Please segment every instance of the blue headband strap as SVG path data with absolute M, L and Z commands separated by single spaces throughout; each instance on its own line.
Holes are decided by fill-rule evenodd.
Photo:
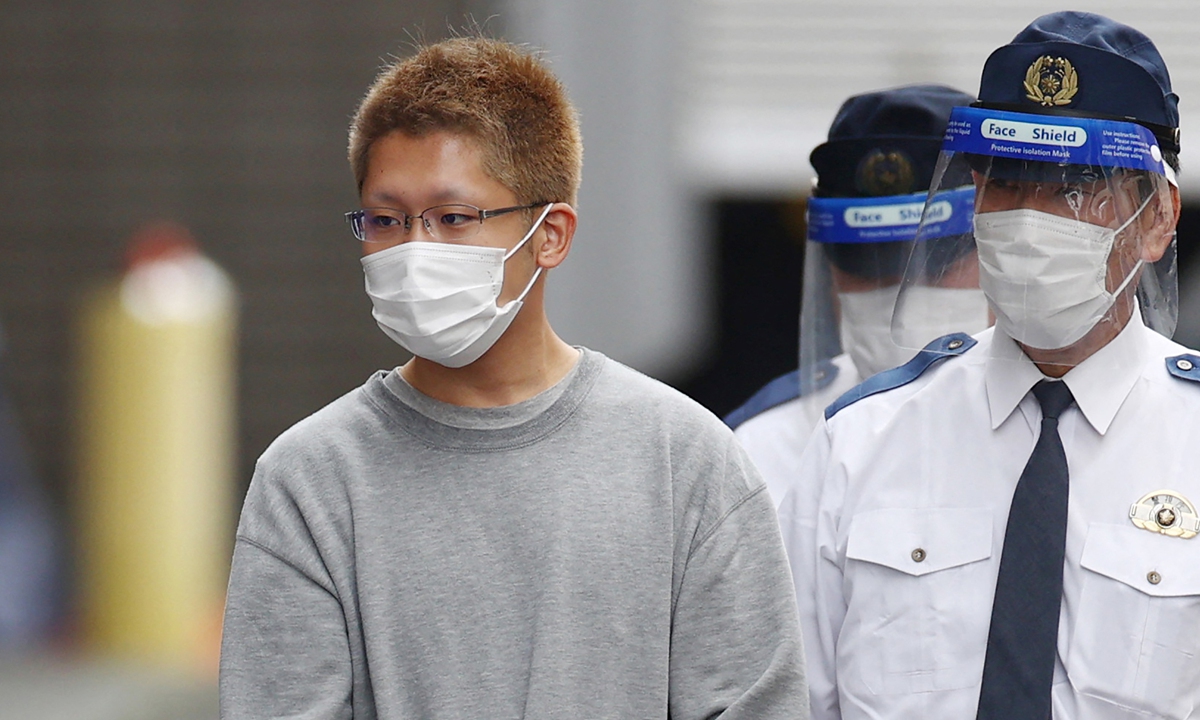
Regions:
M 1119 121 L 1022 113 L 969 107 L 958 107 L 953 110 L 943 144 L 943 150 L 1004 158 L 1060 164 L 1126 168 L 1150 171 L 1166 176 L 1161 150 L 1152 131 L 1136 123 Z
M 924 213 L 924 229 L 921 234 L 922 240 L 971 232 L 974 206 L 974 187 L 966 187 L 941 192 L 930 198 L 927 205 L 925 192 L 904 195 L 864 198 L 827 198 L 813 197 L 809 199 L 807 213 L 808 240 L 821 243 L 860 243 L 910 241 L 915 239 Z

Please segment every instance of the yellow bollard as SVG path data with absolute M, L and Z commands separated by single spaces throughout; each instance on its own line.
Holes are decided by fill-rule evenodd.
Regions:
M 118 282 L 102 288 L 86 299 L 81 323 L 78 516 L 80 620 L 83 640 L 91 650 L 108 655 L 182 667 L 215 668 L 230 541 L 234 455 L 236 302 L 229 276 L 198 252 L 188 233 L 178 226 L 160 224 L 143 229 L 132 241 L 127 273 Z

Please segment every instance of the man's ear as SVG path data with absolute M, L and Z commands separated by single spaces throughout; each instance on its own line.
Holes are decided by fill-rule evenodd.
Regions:
M 1161 258 L 1175 236 L 1175 231 L 1181 214 L 1181 200 L 1178 188 L 1173 184 L 1168 187 L 1170 201 L 1165 200 L 1163 193 L 1159 195 L 1160 200 L 1151 204 L 1156 208 L 1151 219 L 1151 226 L 1146 230 L 1142 247 L 1142 259 L 1147 262 L 1155 262 Z
M 568 255 L 577 224 L 577 214 L 573 207 L 566 203 L 555 203 L 542 222 L 543 239 L 536 249 L 536 261 L 539 267 L 549 269 L 559 266 Z

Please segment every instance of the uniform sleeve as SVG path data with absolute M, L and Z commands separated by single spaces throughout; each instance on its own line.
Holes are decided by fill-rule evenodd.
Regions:
M 236 543 L 227 600 L 220 666 L 220 700 L 222 720 L 285 718 L 300 720 L 333 720 L 353 717 L 350 702 L 352 675 L 345 621 L 339 600 L 325 587 L 297 567 L 251 541 L 240 537 Z
M 802 647 L 792 586 L 773 509 L 764 486 L 755 491 L 727 512 L 709 533 L 698 540 L 688 558 L 673 617 L 669 674 L 669 716 L 674 720 L 690 720 L 718 717 L 730 720 L 802 720 L 808 716 Z
M 795 586 L 801 626 L 805 639 L 807 674 L 813 720 L 836 720 L 841 717 L 837 687 L 835 645 L 846 611 L 842 588 L 842 571 L 833 552 L 832 525 L 823 519 L 822 506 L 823 495 L 830 486 L 829 475 L 830 440 L 827 427 L 822 420 L 801 458 L 799 472 L 794 483 L 785 495 L 778 510 L 780 526 Z

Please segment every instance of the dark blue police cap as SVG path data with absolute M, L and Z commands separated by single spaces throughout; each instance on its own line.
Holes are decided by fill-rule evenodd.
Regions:
M 842 104 L 830 128 L 827 141 L 813 150 L 809 160 L 819 176 L 814 195 L 828 197 L 870 197 L 906 194 L 928 190 L 941 149 L 945 130 L 953 107 L 970 105 L 975 98 L 965 93 L 941 85 L 917 85 L 872 92 L 851 97 Z M 822 247 L 830 262 L 844 272 L 866 278 L 892 277 L 903 273 L 911 242 L 880 242 L 876 243 L 827 244 Z M 968 238 L 940 238 L 926 244 L 947 264 L 974 246 Z
M 815 193 L 821 196 L 864 197 L 907 194 L 928 189 L 941 148 L 944 133 L 952 107 L 970 105 L 974 98 L 955 89 L 938 85 L 918 85 L 866 93 L 851 97 L 842 104 L 830 128 L 827 141 L 812 150 L 810 161 L 819 176 Z
M 1167 67 L 1152 41 L 1138 30 L 1093 13 L 1066 11 L 1041 16 L 1014 37 L 1013 41 L 993 52 L 983 67 L 978 106 L 1041 114 L 1095 117 L 1135 122 L 1153 130 L 1164 150 L 1178 152 L 1178 98 L 1172 91 Z

